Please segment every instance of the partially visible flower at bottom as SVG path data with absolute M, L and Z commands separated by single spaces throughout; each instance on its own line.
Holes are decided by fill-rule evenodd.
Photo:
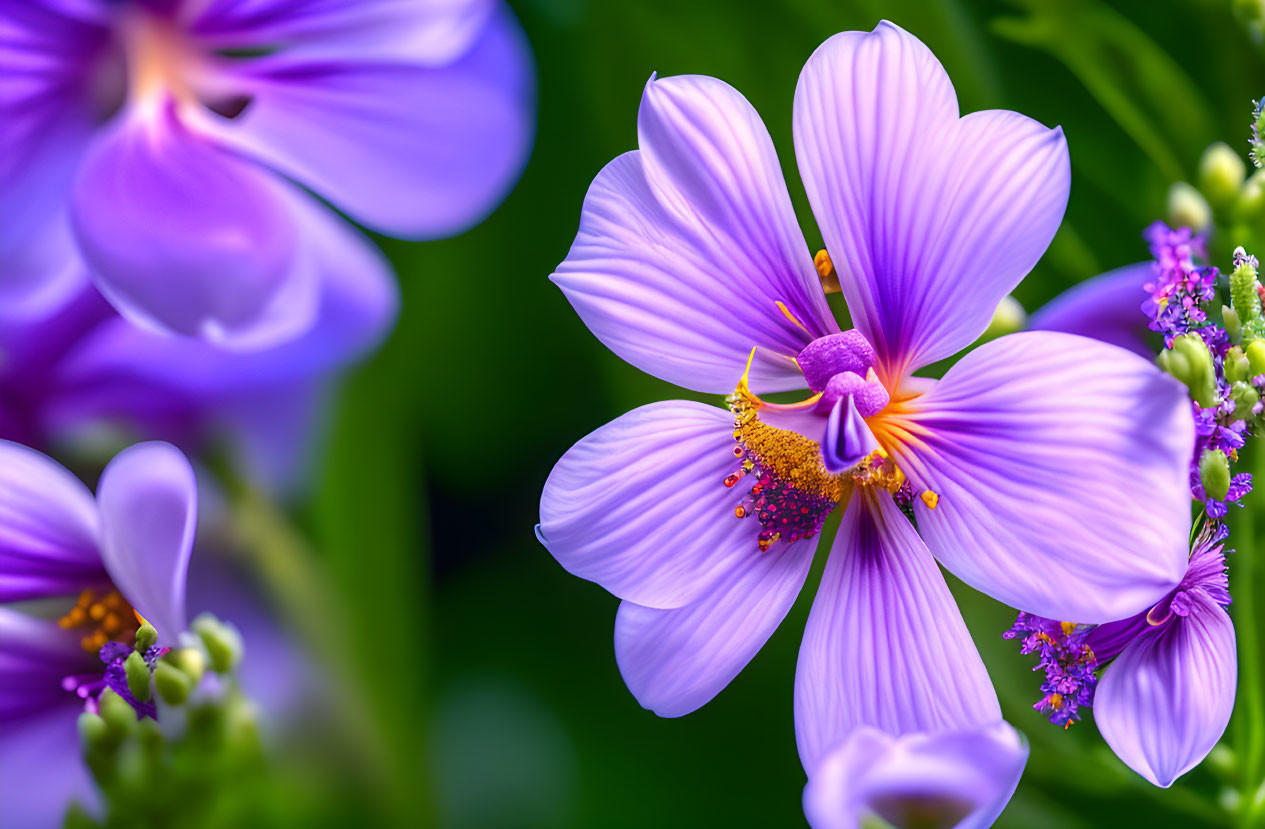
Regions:
M 1021 613 L 1014 627 L 1003 636 L 1009 639 L 1024 631 L 1023 653 L 1038 652 L 1047 678 L 1041 689 L 1046 695 L 1034 706 L 1058 725 L 1080 718 L 1076 710 L 1093 702 L 1096 723 L 1104 739 L 1123 762 L 1154 785 L 1165 787 L 1200 763 L 1225 732 L 1234 704 L 1237 675 L 1236 635 L 1226 607 L 1231 603 L 1223 549 L 1228 530 L 1222 524 L 1206 524 L 1197 537 L 1181 584 L 1149 610 L 1129 618 L 1097 626 L 1075 625 Z M 1093 677 L 1104 665 L 1100 680 Z
M 893 826 L 935 829 L 986 827 L 996 820 L 1014 793 L 1027 760 L 1028 747 L 1021 735 L 1003 721 L 993 726 L 969 730 L 894 736 L 869 727 L 857 728 L 810 772 L 804 795 L 804 811 L 813 829 L 855 829 L 865 824 L 866 819 L 874 816 Z

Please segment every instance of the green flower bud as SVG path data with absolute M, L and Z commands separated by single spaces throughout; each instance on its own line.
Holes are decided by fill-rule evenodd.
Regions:
M 1248 345 L 1246 351 L 1246 355 L 1249 362 L 1252 377 L 1265 374 L 1265 341 L 1257 340 Z
M 1161 353 L 1159 363 L 1162 368 L 1187 386 L 1194 401 L 1204 408 L 1212 407 L 1218 403 L 1217 388 L 1213 358 L 1199 334 L 1188 333 L 1174 338 L 1171 348 Z
M 1022 330 L 1026 324 L 1027 317 L 1025 309 L 1013 296 L 1007 295 L 1000 301 L 982 339 L 989 340 Z
M 98 712 L 105 723 L 110 734 L 115 737 L 125 736 L 135 731 L 138 715 L 128 702 L 112 690 L 107 688 L 102 693 L 98 700 Z
M 150 697 L 150 684 L 151 674 L 147 664 L 139 651 L 133 650 L 124 662 L 124 666 L 128 688 L 136 699 L 141 702 L 147 702 Z
M 174 706 L 182 705 L 187 699 L 194 686 L 194 682 L 190 676 L 166 661 L 159 661 L 153 675 L 155 687 L 160 697 L 167 703 Z
M 1253 386 L 1245 382 L 1236 382 L 1232 384 L 1230 396 L 1235 405 L 1233 416 L 1237 419 L 1245 419 L 1252 416 L 1254 407 L 1260 400 L 1259 394 Z
M 1217 211 L 1227 210 L 1234 204 L 1238 197 L 1246 175 L 1246 164 L 1239 154 L 1223 142 L 1215 142 L 1207 148 L 1200 160 L 1197 179 L 1200 189 L 1210 205 Z
M 170 651 L 162 658 L 190 677 L 195 687 L 205 673 L 206 660 L 202 652 L 195 648 L 183 648 Z
M 1242 188 L 1236 201 L 1233 213 L 1237 221 L 1251 224 L 1259 222 L 1260 218 L 1265 214 L 1265 170 L 1258 170 L 1249 177 Z
M 1242 327 L 1240 319 L 1237 313 L 1232 307 L 1222 305 L 1222 309 L 1223 327 L 1226 331 L 1231 341 L 1236 344 L 1240 342 L 1242 333 Z
M 103 718 L 98 714 L 85 711 L 79 715 L 77 725 L 82 746 L 86 752 L 96 751 L 107 749 L 111 743 L 108 726 Z
M 1207 496 L 1217 500 L 1224 500 L 1228 493 L 1231 479 L 1228 460 L 1223 451 L 1214 449 L 1205 451 L 1199 460 L 1199 467 L 1201 483 Z
M 1235 346 L 1227 350 L 1223 363 L 1226 377 L 1232 382 L 1249 380 L 1252 375 L 1249 362 L 1241 347 Z
M 135 638 L 135 649 L 143 653 L 149 650 L 157 641 L 157 633 L 155 628 L 146 622 L 137 631 Z
M 1187 227 L 1197 231 L 1208 227 L 1212 222 L 1212 211 L 1207 201 L 1201 193 L 1188 183 L 1178 181 L 1170 187 L 1167 200 L 1167 216 L 1169 224 L 1174 227 Z
M 237 666 L 243 654 L 243 644 L 239 633 L 230 625 L 221 622 L 212 615 L 203 613 L 193 621 L 191 628 L 200 638 L 205 649 L 211 669 L 217 673 L 229 673 Z

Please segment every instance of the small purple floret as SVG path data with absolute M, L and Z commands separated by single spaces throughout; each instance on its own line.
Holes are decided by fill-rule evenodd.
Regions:
M 1066 624 L 1020 611 L 1014 626 L 1003 634 L 1003 638 L 1012 639 L 1021 637 L 1021 654 L 1037 653 L 1040 659 L 1033 670 L 1045 670 L 1045 680 L 1040 687 L 1044 695 L 1032 708 L 1048 717 L 1051 723 L 1067 728 L 1080 718 L 1079 707 L 1091 705 L 1097 680 L 1094 672 L 1098 664 L 1094 653 L 1087 641 L 1091 626 Z

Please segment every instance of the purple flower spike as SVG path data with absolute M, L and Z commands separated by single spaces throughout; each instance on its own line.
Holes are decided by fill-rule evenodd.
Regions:
M 121 314 L 144 329 L 202 339 L 239 350 L 266 349 L 302 337 L 320 316 L 333 213 L 300 188 L 306 187 L 375 231 L 410 238 L 449 236 L 475 224 L 500 200 L 521 169 L 533 134 L 533 85 L 527 41 L 502 2 L 470 0 L 440 3 L 203 0 L 64 3 L 51 0 L 0 0 L 0 115 L 0 213 L 14 218 L 0 232 L 0 314 L 21 318 L 46 315 L 77 295 L 86 275 Z M 365 239 L 338 232 L 336 258 L 364 257 Z
M 826 519 L 838 507 L 844 511 L 801 646 L 794 697 L 797 744 L 811 784 L 805 807 L 816 826 L 853 825 L 861 812 L 900 816 L 926 805 L 938 825 L 987 823 L 1005 806 L 1027 751 L 941 761 L 921 791 L 898 759 L 874 772 L 874 794 L 816 781 L 862 776 L 819 772 L 849 740 L 878 729 L 856 756 L 936 753 L 958 733 L 1008 732 L 987 674 L 936 562 L 994 598 L 1055 616 L 1102 622 L 1145 611 L 1175 588 L 1184 571 L 1189 520 L 1186 476 L 1195 435 L 1183 387 L 1147 361 L 1120 348 L 1065 334 L 1040 331 L 1003 337 L 974 350 L 937 382 L 913 373 L 964 348 L 984 331 L 997 305 L 1039 259 L 1060 224 L 1071 178 L 1064 135 L 1013 112 L 959 113 L 953 86 L 937 60 L 919 40 L 886 21 L 870 33 L 844 32 L 819 47 L 803 70 L 795 97 L 795 148 L 811 204 L 830 251 L 811 257 L 799 230 L 771 139 L 750 104 L 730 86 L 708 77 L 650 78 L 638 114 L 638 146 L 601 170 L 585 198 L 578 236 L 553 278 L 593 333 L 619 356 L 653 375 L 696 391 L 727 394 L 727 411 L 693 402 L 656 403 L 630 412 L 579 441 L 556 465 L 542 492 L 538 538 L 565 568 L 621 598 L 615 641 L 619 669 L 639 702 L 663 716 L 680 716 L 706 703 L 730 682 L 772 634 L 801 590 Z M 833 269 L 857 329 L 841 333 L 824 300 Z M 771 403 L 756 392 L 807 390 L 799 403 Z

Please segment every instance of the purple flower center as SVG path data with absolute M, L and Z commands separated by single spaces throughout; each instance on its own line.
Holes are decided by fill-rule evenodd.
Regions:
M 91 74 L 90 99 L 101 121 L 105 121 L 126 106 L 151 119 L 170 106 L 188 121 L 197 121 L 208 110 L 224 117 L 237 117 L 251 100 L 225 85 L 226 72 L 215 72 L 216 65 L 227 60 L 193 38 L 176 17 L 176 3 L 130 1 L 116 3 L 112 26 L 96 57 L 85 64 L 85 70 Z
M 738 519 L 755 516 L 762 527 L 756 538 L 759 548 L 765 552 L 777 541 L 791 542 L 816 537 L 832 509 L 857 486 L 878 486 L 896 493 L 906 480 L 865 422 L 886 408 L 890 396 L 873 371 L 875 351 L 859 332 L 852 330 L 816 339 L 799 353 L 797 361 L 814 396 L 796 405 L 768 404 L 749 390 L 745 376 L 727 402 L 734 415 L 734 454 L 739 467 L 723 481 L 729 488 L 748 478 L 754 481 L 734 511 Z M 831 453 L 823 454 L 822 443 L 806 434 L 834 436 Z

